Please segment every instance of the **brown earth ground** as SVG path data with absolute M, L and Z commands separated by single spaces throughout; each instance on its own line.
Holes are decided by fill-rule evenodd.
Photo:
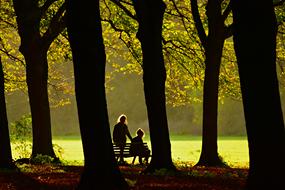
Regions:
M 232 168 L 222 168 L 190 167 L 183 167 L 179 168 L 179 174 L 168 174 L 163 171 L 158 171 L 153 175 L 144 175 L 140 173 L 145 168 L 135 165 L 137 166 L 120 166 L 120 168 L 131 188 L 131 190 L 196 190 L 240 190 L 244 189 L 248 169 Z M 19 167 L 22 172 L 0 171 L 0 190 L 74 190 L 79 181 L 80 175 L 82 171 L 82 166 L 69 166 L 35 165 L 24 164 Z

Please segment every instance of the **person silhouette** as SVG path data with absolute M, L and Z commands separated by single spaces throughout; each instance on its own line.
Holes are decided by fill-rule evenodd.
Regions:
M 114 127 L 113 134 L 113 140 L 114 144 L 118 146 L 120 149 L 120 155 L 119 164 L 125 164 L 124 158 L 123 155 L 123 151 L 126 144 L 127 139 L 126 136 L 132 141 L 132 137 L 129 131 L 127 124 L 127 116 L 123 114 L 121 114 L 118 118 L 117 122 Z
M 150 156 L 150 151 L 148 147 L 144 146 L 143 141 L 144 131 L 140 128 L 138 128 L 136 132 L 137 136 L 132 139 L 132 141 L 130 149 L 131 154 L 134 155 L 134 158 L 132 163 L 134 164 L 134 163 L 136 156 L 139 156 L 139 162 L 142 166 L 143 164 L 143 160 L 141 159 L 145 158 L 145 163 L 148 164 L 148 160 Z

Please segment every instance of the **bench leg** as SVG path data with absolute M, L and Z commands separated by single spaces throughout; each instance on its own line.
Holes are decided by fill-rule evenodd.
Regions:
M 133 159 L 132 164 L 136 163 L 135 162 L 136 156 L 134 156 Z

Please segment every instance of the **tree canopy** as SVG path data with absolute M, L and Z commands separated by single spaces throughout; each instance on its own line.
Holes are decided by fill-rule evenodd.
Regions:
M 163 35 L 163 47 L 166 66 L 167 70 L 166 93 L 168 104 L 174 106 L 187 105 L 193 102 L 201 102 L 201 96 L 204 73 L 204 51 L 198 36 L 191 13 L 190 1 L 180 1 L 168 0 L 164 2 L 168 5 L 164 16 Z M 112 1 L 100 1 L 104 40 L 106 48 L 107 64 L 111 65 L 113 69 L 107 72 L 107 82 L 112 79 L 112 72 L 134 73 L 142 74 L 141 63 L 142 65 L 141 52 L 139 45 L 139 41 L 135 38 L 137 26 L 136 17 L 131 0 L 122 1 L 112 0 Z M 25 62 L 22 55 L 18 51 L 20 40 L 16 31 L 17 27 L 15 16 L 11 1 L 1 0 L 1 20 L 0 24 L 1 40 L 0 46 L 6 79 L 6 91 L 11 92 L 17 90 L 26 90 L 25 79 Z M 67 95 L 73 93 L 72 71 L 66 71 L 64 74 L 61 69 L 71 60 L 71 54 L 69 45 L 67 39 L 66 30 L 55 39 L 51 46 L 48 53 L 50 99 L 53 105 L 63 105 L 69 102 Z M 235 57 L 233 51 L 233 43 L 231 38 L 225 41 L 220 75 L 219 100 L 223 101 L 225 97 L 240 99 L 239 82 Z M 277 63 L 279 72 L 280 84 L 284 85 L 284 50 L 284 4 L 275 7 L 278 21 L 277 50 Z M 41 21 L 41 34 L 45 33 L 53 15 L 54 17 L 63 1 L 54 1 Z M 208 26 L 204 1 L 200 1 L 198 5 L 203 25 L 206 30 Z M 230 25 L 232 21 L 231 14 L 226 22 Z M 112 87 L 107 85 L 108 89 L 112 89 Z

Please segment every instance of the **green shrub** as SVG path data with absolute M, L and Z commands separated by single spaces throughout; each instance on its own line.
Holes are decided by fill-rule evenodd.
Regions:
M 34 164 L 50 164 L 54 162 L 54 158 L 50 156 L 38 154 L 39 155 L 34 156 L 36 157 L 31 158 L 30 162 Z
M 18 153 L 16 154 L 18 158 L 18 159 L 25 158 L 29 158 L 31 155 L 32 145 L 31 141 L 32 137 L 32 119 L 30 114 L 26 114 L 28 115 L 23 115 L 21 118 L 10 125 L 11 142 L 12 142 L 14 146 L 14 150 Z M 62 159 L 63 149 L 63 148 L 56 144 L 52 144 L 57 158 Z M 49 158 L 45 158 L 45 156 L 39 156 L 39 158 L 32 158 L 37 160 L 35 161 L 37 162 L 41 162 L 41 161 L 49 163 L 50 159 Z
M 32 137 L 32 119 L 30 114 L 26 114 L 28 115 L 24 115 L 18 120 L 13 123 L 12 122 L 9 129 L 10 131 L 11 137 L 11 141 L 16 141 L 26 139 L 24 140 L 31 139 Z
M 28 115 L 24 115 L 18 120 L 13 123 L 12 122 L 10 126 L 11 142 L 12 142 L 14 146 L 14 150 L 17 152 L 17 156 L 20 158 L 28 158 L 31 154 L 32 145 L 31 141 L 32 133 L 32 121 L 31 116 L 29 113 Z

